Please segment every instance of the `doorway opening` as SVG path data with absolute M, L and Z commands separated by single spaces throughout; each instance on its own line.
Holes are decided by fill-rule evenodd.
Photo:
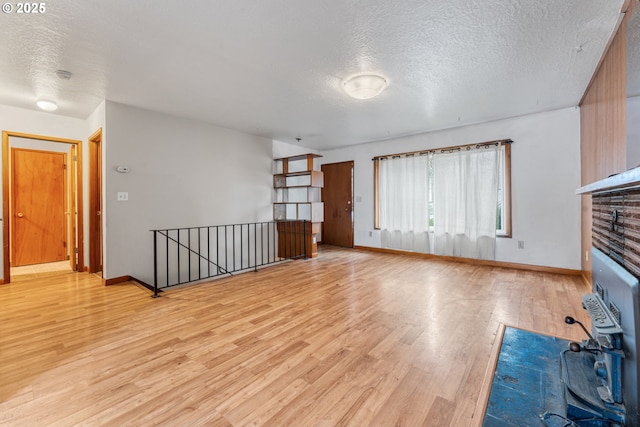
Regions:
M 102 127 L 89 137 L 89 151 L 88 155 L 89 167 L 88 195 L 89 199 L 88 203 L 89 213 L 89 259 L 88 272 L 102 275 L 103 267 L 102 238 L 102 207 L 101 203 L 102 197 Z
M 3 262 L 4 266 L 2 283 L 10 283 L 12 275 L 22 278 L 26 278 L 72 271 L 84 271 L 82 177 L 82 141 L 63 138 L 3 131 Z

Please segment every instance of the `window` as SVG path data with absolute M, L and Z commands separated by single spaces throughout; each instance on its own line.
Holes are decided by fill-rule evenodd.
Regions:
M 498 237 L 511 237 L 512 232 L 511 229 L 511 145 L 507 144 L 502 146 L 502 159 L 499 170 L 498 191 L 497 221 L 496 232 Z
M 499 156 L 497 172 L 497 203 L 495 208 L 496 236 L 501 237 L 511 237 L 511 182 L 510 178 L 511 172 L 511 140 L 504 140 L 466 146 L 447 148 L 411 153 L 407 153 L 389 156 L 374 157 L 374 227 L 380 230 L 381 206 L 380 200 L 381 180 L 389 178 L 384 176 L 386 169 L 381 163 L 388 159 L 406 156 L 426 156 L 426 178 L 418 178 L 424 185 L 424 190 L 427 194 L 428 208 L 425 214 L 428 219 L 428 228 L 430 232 L 434 232 L 435 218 L 434 200 L 438 187 L 438 180 L 434 178 L 434 169 L 435 157 L 441 154 L 451 153 L 459 150 L 476 149 L 480 150 L 484 147 L 499 144 L 498 152 Z

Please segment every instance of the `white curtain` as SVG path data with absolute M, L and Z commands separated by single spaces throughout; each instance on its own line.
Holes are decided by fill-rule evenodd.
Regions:
M 434 254 L 483 259 L 495 259 L 496 222 L 497 218 L 498 176 L 501 150 L 499 146 L 490 147 L 435 154 L 433 159 L 434 201 Z
M 380 169 L 379 180 L 381 242 L 383 247 L 426 253 L 430 252 L 428 225 L 428 197 L 429 179 L 428 156 L 414 155 L 380 160 Z

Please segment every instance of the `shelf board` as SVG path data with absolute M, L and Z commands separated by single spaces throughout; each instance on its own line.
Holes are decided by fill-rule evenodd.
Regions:
M 306 171 L 274 174 L 274 188 L 300 188 L 305 187 L 322 188 L 324 185 L 323 172 L 316 170 L 308 170 Z M 295 185 L 286 185 L 286 179 L 294 177 L 302 177 L 304 176 L 309 176 L 309 184 Z M 277 185 L 277 181 L 284 181 L 284 185 Z
M 318 225 L 313 227 L 314 232 L 320 232 L 320 224 L 324 219 L 324 203 L 316 200 L 320 198 L 320 193 L 316 190 L 324 187 L 324 176 L 323 172 L 314 168 L 314 159 L 322 156 L 317 154 L 309 153 L 273 160 L 277 163 L 275 169 L 280 172 L 273 175 L 274 198 L 281 200 L 273 202 L 274 218 L 279 221 L 284 220 L 294 221 L 306 220 Z M 294 166 L 290 163 L 297 162 Z
M 274 202 L 271 204 L 276 205 L 291 205 L 310 204 L 318 204 L 323 203 L 325 202 L 317 201 L 305 201 L 301 202 Z
M 300 176 L 310 175 L 315 170 L 304 170 L 306 171 L 291 172 L 284 174 L 274 174 L 277 176 L 291 177 Z
M 634 188 L 640 186 L 640 166 L 621 173 L 613 175 L 609 177 L 581 187 L 576 192 L 576 194 L 589 194 L 603 192 L 607 191 L 611 192 L 613 191 Z
M 316 170 L 305 170 L 303 171 L 292 172 L 284 173 L 278 173 L 273 175 L 275 176 L 292 177 L 310 175 L 315 173 L 318 174 L 323 172 Z
M 311 185 L 297 185 L 295 186 L 277 187 L 273 187 L 276 189 L 284 189 L 301 188 L 324 188 Z
M 282 161 L 286 160 L 291 161 L 295 161 L 304 160 L 309 158 L 309 156 L 312 158 L 316 158 L 323 157 L 323 156 L 319 154 L 309 153 L 308 154 L 304 154 L 293 156 L 274 159 L 276 161 Z

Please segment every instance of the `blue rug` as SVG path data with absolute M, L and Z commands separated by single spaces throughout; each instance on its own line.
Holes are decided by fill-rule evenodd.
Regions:
M 568 341 L 506 326 L 483 423 L 483 427 L 530 426 L 539 427 L 545 425 L 565 425 L 564 421 L 554 415 L 543 423 L 540 418 L 541 413 L 548 412 L 564 416 L 566 412 L 563 385 L 561 379 L 560 353 L 568 347 Z

